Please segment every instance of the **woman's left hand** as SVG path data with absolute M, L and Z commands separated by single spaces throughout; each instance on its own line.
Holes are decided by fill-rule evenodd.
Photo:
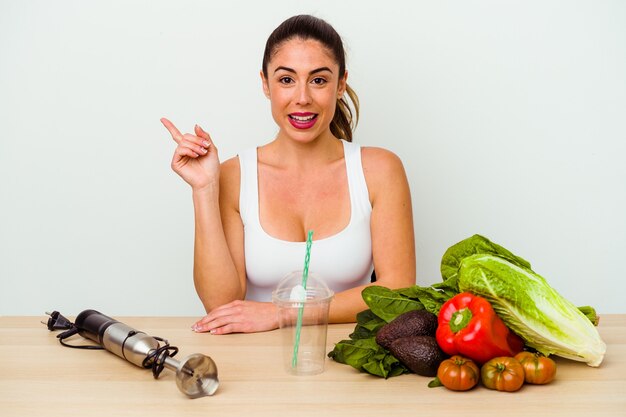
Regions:
M 192 330 L 199 332 L 209 332 L 212 334 L 247 333 L 272 330 L 278 328 L 278 319 L 276 306 L 269 302 L 261 302 L 236 300 L 216 308 L 192 326 Z

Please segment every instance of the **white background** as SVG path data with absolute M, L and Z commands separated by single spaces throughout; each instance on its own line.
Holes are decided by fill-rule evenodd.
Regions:
M 417 284 L 438 283 L 440 257 L 449 246 L 478 232 L 530 261 L 535 271 L 576 305 L 594 305 L 600 313 L 625 313 L 626 193 L 626 1 L 272 1 L 0 1 L 0 315 L 39 315 L 54 308 L 71 315 L 91 307 L 111 315 L 203 315 L 203 310 L 192 285 L 193 222 L 190 189 L 169 167 L 174 145 L 158 119 L 165 115 L 187 132 L 197 122 L 212 134 L 223 160 L 245 148 L 270 141 L 277 132 L 258 76 L 265 39 L 280 22 L 294 14 L 309 13 L 328 20 L 344 38 L 348 54 L 349 81 L 361 98 L 362 114 L 355 142 L 389 148 L 403 159 L 412 189 L 417 250 Z

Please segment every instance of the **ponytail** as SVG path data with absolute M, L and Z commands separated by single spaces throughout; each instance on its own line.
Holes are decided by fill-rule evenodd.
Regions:
M 346 94 L 338 100 L 333 118 L 330 125 L 331 134 L 340 139 L 344 139 L 349 142 L 352 142 L 353 132 L 358 123 L 359 115 L 359 101 L 356 92 L 348 85 L 346 85 Z M 353 104 L 351 109 L 349 101 Z M 355 110 L 353 114 L 352 108 Z

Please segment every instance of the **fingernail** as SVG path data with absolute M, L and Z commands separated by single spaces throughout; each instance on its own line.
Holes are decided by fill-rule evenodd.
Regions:
M 202 148 L 202 151 L 205 155 L 208 151 L 208 150 L 204 148 Z
M 205 147 L 209 147 L 210 145 L 211 144 L 207 141 L 203 141 L 203 143 Z

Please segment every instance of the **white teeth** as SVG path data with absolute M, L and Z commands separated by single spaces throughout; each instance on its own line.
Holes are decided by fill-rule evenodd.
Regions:
M 306 122 L 311 120 L 317 115 L 312 115 L 304 117 L 292 115 L 290 115 L 291 118 L 297 121 L 302 122 Z

